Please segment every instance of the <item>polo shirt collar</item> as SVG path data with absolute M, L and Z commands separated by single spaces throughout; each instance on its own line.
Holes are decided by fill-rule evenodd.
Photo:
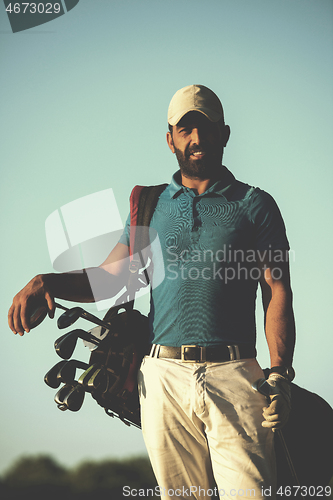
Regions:
M 229 189 L 231 185 L 235 180 L 234 175 L 224 166 L 222 166 L 223 172 L 223 178 L 215 183 L 211 186 L 203 193 L 198 196 L 203 196 L 209 193 L 217 194 L 223 196 L 224 192 Z M 186 187 L 181 184 L 181 175 L 179 169 L 172 177 L 171 183 L 169 185 L 169 190 L 170 198 L 175 198 L 183 192 L 187 192 L 192 191 L 191 189 Z

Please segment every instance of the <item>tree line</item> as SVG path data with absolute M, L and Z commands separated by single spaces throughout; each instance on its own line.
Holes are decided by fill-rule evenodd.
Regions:
M 0 478 L 0 500 L 26 500 L 30 498 L 37 500 L 95 500 L 104 496 L 113 500 L 123 500 L 137 498 L 164 498 L 159 493 L 154 475 L 148 458 L 140 457 L 118 460 L 112 459 L 100 461 L 86 461 L 73 468 L 67 468 L 61 465 L 50 456 L 41 455 L 21 458 L 10 467 Z M 290 496 L 276 496 L 281 500 L 289 500 Z M 322 494 L 323 499 L 333 498 L 333 495 Z M 333 490 L 333 477 L 329 483 Z M 211 500 L 216 500 L 215 495 Z
M 66 468 L 55 461 L 52 457 L 41 455 L 42 456 L 23 457 L 13 464 L 10 468 L 0 479 L 0 499 L 5 500 L 25 500 L 30 497 L 36 500 L 60 500 L 89 500 L 101 498 L 105 495 L 113 500 L 123 500 L 131 496 L 144 497 L 143 493 L 150 498 L 161 498 L 155 494 L 157 484 L 148 458 L 140 457 L 121 460 L 86 461 L 73 468 Z

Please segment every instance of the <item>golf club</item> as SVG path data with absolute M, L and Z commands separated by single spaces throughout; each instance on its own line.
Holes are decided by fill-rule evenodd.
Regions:
M 67 333 L 61 336 L 55 340 L 54 345 L 55 350 L 57 346 L 64 338 L 66 338 L 67 337 L 69 333 L 70 333 L 72 332 L 67 332 Z
M 59 362 L 55 365 L 45 374 L 44 378 L 44 382 L 50 387 L 55 389 L 59 387 L 61 382 L 57 377 L 59 370 L 68 362 L 64 360 Z
M 95 388 L 100 388 L 100 386 L 103 386 L 103 392 L 107 390 L 108 384 L 108 378 L 107 374 L 105 370 L 101 368 L 100 368 L 96 370 L 95 371 L 89 379 L 86 385 L 86 389 L 88 392 L 92 392 Z
M 29 323 L 30 329 L 32 329 L 38 326 L 45 318 L 48 313 L 48 307 L 46 301 L 44 301 L 44 303 L 40 305 L 38 305 L 33 308 L 29 318 Z M 68 309 L 59 304 L 55 303 L 56 307 L 57 307 L 61 309 L 66 310 Z
M 68 408 L 67 407 L 64 403 L 64 401 L 66 397 L 69 393 L 75 386 L 76 385 L 68 384 L 64 384 L 59 390 L 56 394 L 54 398 L 54 400 L 58 406 L 58 408 L 64 411 Z
M 59 329 L 63 329 L 68 327 L 77 321 L 80 317 L 89 321 L 99 326 L 101 326 L 109 330 L 110 328 L 109 324 L 101 320 L 97 317 L 90 313 L 89 313 L 80 307 L 75 307 L 71 309 L 68 309 L 56 303 L 56 306 L 61 308 L 66 311 L 58 318 L 57 325 Z
M 73 384 L 65 384 L 56 394 L 54 399 L 57 404 L 58 408 L 63 411 L 68 409 L 71 411 L 78 411 L 81 407 L 83 403 L 85 395 L 84 390 L 75 380 Z
M 98 364 L 93 364 L 82 374 L 78 380 L 78 382 L 86 391 L 91 392 L 102 384 L 105 385 L 105 389 L 106 391 L 108 379 L 106 371 L 101 368 Z
M 85 396 L 85 392 L 83 388 L 77 384 L 73 389 L 68 392 L 64 399 L 63 404 L 67 406 L 67 409 L 74 412 L 78 411 L 81 407 L 83 403 Z
M 38 306 L 33 309 L 29 319 L 30 330 L 36 327 L 44 320 L 46 316 L 48 311 L 47 307 L 43 306 Z
M 96 338 L 92 336 L 87 332 L 81 329 L 77 329 L 68 333 L 55 341 L 55 348 L 56 352 L 61 358 L 65 359 L 69 359 L 73 353 L 77 343 L 78 338 L 84 339 L 98 346 L 99 342 Z
M 65 362 L 60 368 L 57 374 L 57 378 L 60 386 L 60 382 L 64 382 L 66 384 L 70 384 L 74 383 L 75 380 L 76 370 L 78 368 L 86 370 L 89 366 L 88 364 L 77 360 L 70 360 Z
M 277 429 L 276 432 L 279 438 L 291 473 L 296 486 L 301 486 L 297 476 L 290 454 L 285 440 L 281 429 Z M 252 384 L 252 388 L 256 391 L 264 395 L 270 404 L 269 396 L 272 394 L 272 387 L 268 383 L 266 379 L 262 378 L 263 379 L 259 379 Z
M 56 302 L 55 303 L 56 307 L 65 311 L 58 319 L 57 325 L 59 329 L 63 329 L 68 327 L 72 325 L 80 317 L 89 321 L 108 330 L 110 329 L 110 325 L 92 314 L 86 311 L 80 307 L 75 307 L 70 309 Z M 48 308 L 46 302 L 41 305 L 37 305 L 32 311 L 30 315 L 29 321 L 30 329 L 37 327 L 45 318 L 48 313 Z

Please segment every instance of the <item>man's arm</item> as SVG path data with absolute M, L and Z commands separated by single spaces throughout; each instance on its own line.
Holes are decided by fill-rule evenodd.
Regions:
M 40 305 L 46 304 L 48 308 L 50 318 L 54 316 L 55 307 L 54 300 L 56 298 L 78 302 L 88 303 L 111 297 L 117 294 L 127 282 L 128 264 L 129 251 L 126 245 L 118 243 L 114 248 L 105 261 L 99 267 L 78 271 L 57 274 L 53 273 L 49 274 L 40 274 L 33 278 L 14 298 L 8 313 L 8 321 L 10 329 L 15 333 L 22 335 L 30 330 L 29 319 L 32 309 Z M 90 284 L 93 283 L 93 292 Z
M 271 428 L 273 430 L 283 427 L 288 420 L 291 407 L 291 395 L 290 380 L 287 370 L 292 364 L 295 341 L 295 324 L 292 303 L 292 292 L 290 282 L 290 277 L 288 259 L 283 262 L 264 262 L 260 284 L 261 284 L 263 304 L 265 315 L 265 331 L 271 359 L 271 372 L 267 380 L 270 387 L 270 403 L 268 407 L 263 410 L 264 421 L 262 423 L 263 427 Z
M 271 367 L 280 366 L 291 366 L 292 362 L 295 343 L 295 324 L 292 303 L 292 292 L 290 282 L 289 264 L 287 260 L 283 262 L 274 262 L 264 261 L 260 283 L 262 292 L 262 297 L 265 316 L 265 331 L 271 359 Z

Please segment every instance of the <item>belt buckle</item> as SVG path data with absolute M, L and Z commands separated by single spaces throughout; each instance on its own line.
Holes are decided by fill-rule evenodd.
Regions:
M 230 359 L 230 361 L 236 360 L 240 360 L 241 359 L 240 355 L 239 346 L 237 345 L 228 345 L 227 347 L 229 351 Z
M 181 348 L 181 361 L 187 363 L 203 362 L 206 361 L 206 347 L 203 347 L 195 345 L 182 345 Z M 197 350 L 198 354 L 195 358 L 196 359 L 185 359 L 187 349 L 193 349 Z

